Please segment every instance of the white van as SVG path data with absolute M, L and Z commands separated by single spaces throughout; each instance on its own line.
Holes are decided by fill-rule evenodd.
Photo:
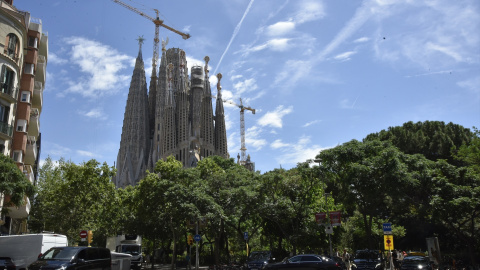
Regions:
M 68 244 L 66 235 L 43 233 L 45 234 L 32 234 L 20 235 L 0 236 L 0 257 L 10 257 L 16 266 L 16 269 L 21 270 L 25 270 L 28 265 L 36 261 L 39 256 L 52 247 L 67 246 Z

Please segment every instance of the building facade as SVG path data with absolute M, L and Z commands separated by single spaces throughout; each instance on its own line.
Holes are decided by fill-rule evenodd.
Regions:
M 41 135 L 39 122 L 43 103 L 43 93 L 46 77 L 46 70 L 48 51 L 48 35 L 43 31 L 41 20 L 31 17 L 29 12 L 17 10 L 13 4 L 13 0 L 0 0 L 0 47 L 0 71 L 0 154 L 10 156 L 16 163 L 18 167 L 33 184 L 35 183 L 39 159 Z M 25 205 L 18 207 L 8 207 L 8 213 L 0 218 L 2 229 L 8 228 L 9 233 L 20 233 L 26 231 L 26 219 L 30 210 L 30 200 L 25 197 Z M 0 210 L 9 199 L 8 194 L 0 194 Z
M 209 58 L 205 56 L 205 66 L 192 66 L 189 77 L 185 52 L 177 48 L 166 49 L 163 45 L 158 74 L 153 68 L 150 83 L 150 88 L 147 95 L 146 81 L 140 41 L 140 47 L 132 77 L 124 117 L 120 146 L 116 164 L 117 172 L 115 182 L 117 187 L 124 187 L 130 185 L 136 185 L 144 176 L 147 169 L 152 171 L 157 161 L 172 155 L 187 168 L 196 166 L 197 162 L 205 157 L 215 155 L 227 158 L 229 155 L 227 151 L 227 142 L 223 104 L 221 93 L 220 77 L 217 86 L 216 108 L 214 116 L 208 69 Z

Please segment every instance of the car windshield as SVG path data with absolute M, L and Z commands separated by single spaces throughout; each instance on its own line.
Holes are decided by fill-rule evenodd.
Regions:
M 249 256 L 249 260 L 269 260 L 270 255 L 269 252 L 252 252 Z
M 123 245 L 121 249 L 121 252 L 124 253 L 131 254 L 135 255 L 140 254 L 141 250 L 141 247 L 137 245 Z
M 358 252 L 355 257 L 355 259 L 363 259 L 374 260 L 378 259 L 378 255 L 374 252 Z
M 75 255 L 78 250 L 76 249 L 70 249 L 56 248 L 52 248 L 47 251 L 42 255 L 41 260 L 55 260 L 70 261 Z
M 403 264 L 423 264 L 428 263 L 428 260 L 426 258 L 420 257 L 416 257 L 410 258 L 406 257 L 403 261 Z

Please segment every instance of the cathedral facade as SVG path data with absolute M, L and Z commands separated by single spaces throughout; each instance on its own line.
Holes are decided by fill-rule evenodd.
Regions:
M 148 93 L 145 72 L 140 43 L 140 48 L 133 73 L 126 105 L 119 151 L 116 164 L 117 172 L 114 180 L 117 187 L 123 187 L 136 184 L 145 177 L 146 170 L 152 171 L 157 161 L 172 155 L 187 168 L 196 166 L 197 162 L 203 158 L 214 155 L 228 158 L 226 130 L 223 103 L 220 84 L 221 74 L 218 75 L 215 115 L 213 111 L 212 95 L 210 86 L 208 65 L 209 57 L 205 57 L 205 66 L 192 66 L 189 77 L 185 52 L 178 48 L 171 48 L 167 50 L 163 47 L 157 77 L 155 64 L 153 68 Z

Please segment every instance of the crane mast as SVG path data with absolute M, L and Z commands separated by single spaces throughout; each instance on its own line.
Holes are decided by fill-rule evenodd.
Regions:
M 184 33 L 169 26 L 164 24 L 164 21 L 159 19 L 159 11 L 156 9 L 153 10 L 156 12 L 156 19 L 135 8 L 119 0 L 111 0 L 114 2 L 140 15 L 152 21 L 155 25 L 154 48 L 152 63 L 153 70 L 156 72 L 156 67 L 158 62 L 159 54 L 159 30 L 160 26 L 161 26 L 179 35 L 184 39 L 190 38 L 190 34 Z
M 255 109 L 248 107 L 244 106 L 241 97 L 240 100 L 240 104 L 237 104 L 231 101 L 223 101 L 229 103 L 236 106 L 241 109 L 240 110 L 240 122 L 241 142 L 241 149 L 240 147 L 241 153 L 240 164 L 245 166 L 246 162 L 246 154 L 245 135 L 245 129 L 244 110 L 248 110 L 252 111 L 252 114 L 255 114 Z

